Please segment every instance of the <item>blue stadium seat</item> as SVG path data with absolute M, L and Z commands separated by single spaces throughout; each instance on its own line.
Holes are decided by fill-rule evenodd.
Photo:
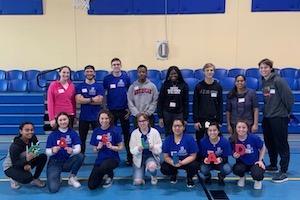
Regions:
M 109 74 L 109 72 L 105 70 L 96 70 L 96 75 L 95 79 L 98 81 L 103 81 L 105 76 Z
M 6 79 L 6 72 L 4 70 L 0 70 L 0 80 L 2 80 Z
M 289 86 L 291 90 L 297 90 L 298 88 L 297 84 L 298 84 L 296 79 L 295 78 L 287 77 L 283 77 L 283 78 L 287 83 Z
M 132 83 L 136 80 L 137 80 L 137 70 L 129 70 L 127 73 L 130 79 L 131 84 Z
M 258 90 L 259 86 L 259 82 L 257 78 L 251 77 L 246 77 L 246 87 L 254 90 Z
M 194 78 L 194 71 L 190 69 L 183 69 L 179 70 L 181 71 L 183 78 Z
M 154 86 L 155 84 L 158 90 L 159 91 L 162 85 L 162 80 L 154 78 L 149 78 L 149 79 L 153 84 L 154 82 Z
M 70 79 L 72 80 L 76 80 L 75 79 L 76 72 L 75 71 L 71 71 Z
M 221 79 L 224 77 L 227 77 L 228 75 L 228 70 L 223 68 L 217 68 L 215 69 L 214 78 Z
M 75 72 L 74 80 L 77 81 L 84 81 L 85 79 L 84 70 L 79 70 Z
M 164 80 L 165 80 L 167 73 L 168 70 L 166 69 L 164 70 L 162 70 L 161 73 L 161 79 Z
M 203 80 L 204 78 L 204 74 L 203 69 L 198 69 L 194 71 L 194 77 L 198 79 L 199 80 Z
M 27 82 L 29 81 L 25 80 L 16 79 L 12 80 L 9 80 L 8 85 L 8 91 L 11 92 L 26 92 L 27 90 Z
M 30 80 L 36 80 L 37 76 L 40 72 L 39 70 L 28 70 L 26 71 L 25 72 L 25 79 L 29 81 Z
M 220 79 L 219 83 L 220 83 L 224 91 L 229 91 L 234 87 L 235 83 L 235 78 L 231 77 L 222 77 L 224 78 Z
M 229 70 L 228 73 L 228 77 L 234 77 L 234 78 L 238 75 L 245 75 L 245 70 L 240 68 L 233 68 Z
M 280 70 L 280 76 L 283 77 L 287 77 L 294 78 L 298 77 L 298 70 L 295 68 L 284 68 Z
M 50 71 L 50 72 L 43 74 L 41 78 L 48 81 L 58 80 L 59 79 L 59 75 L 58 71 Z
M 261 76 L 258 68 L 248 68 L 246 71 L 245 76 L 248 77 L 253 77 L 259 79 Z
M 160 79 L 161 77 L 161 72 L 158 70 L 153 70 L 155 69 L 151 70 L 152 69 L 148 70 L 147 75 L 148 73 L 148 78 L 151 79 Z
M 42 80 L 39 82 L 42 87 L 41 87 L 38 85 L 36 80 L 29 80 L 28 83 L 27 88 L 28 92 L 45 92 L 46 90 L 46 81 Z
M 8 80 L 23 79 L 24 75 L 24 72 L 20 70 L 9 70 L 11 71 L 7 71 L 6 74 L 6 79 Z
M 195 87 L 199 82 L 199 79 L 193 78 L 186 78 L 184 79 L 186 83 L 187 83 L 189 87 L 189 91 L 194 91 Z
M 0 80 L 0 92 L 6 92 L 8 87 L 8 83 L 7 80 Z

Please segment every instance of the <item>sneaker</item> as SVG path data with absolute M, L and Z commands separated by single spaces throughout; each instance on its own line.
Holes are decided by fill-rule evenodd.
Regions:
M 151 184 L 153 185 L 157 185 L 158 181 L 157 177 L 155 176 L 151 176 Z
M 177 182 L 177 175 L 172 175 L 170 178 L 170 183 L 172 184 L 176 184 Z
M 245 176 L 241 177 L 240 177 L 237 183 L 238 186 L 240 187 L 244 187 L 245 186 L 245 182 L 246 178 Z
M 104 188 L 108 188 L 112 185 L 113 181 L 113 179 L 109 177 L 107 177 L 104 181 L 103 185 L 101 186 Z
M 145 185 L 145 180 L 142 180 L 138 182 L 137 181 L 133 181 L 133 185 L 136 186 L 141 185 Z
M 196 185 L 195 184 L 192 178 L 187 178 L 187 186 L 188 188 L 192 188 Z
M 224 186 L 225 184 L 224 179 L 225 177 L 220 173 L 218 173 L 218 181 L 219 185 Z
M 266 171 L 267 172 L 277 172 L 278 171 L 278 167 L 277 166 L 270 165 L 266 166 L 265 172 Z
M 31 185 L 38 186 L 36 187 L 42 188 L 46 186 L 45 182 L 40 180 L 41 179 L 34 179 L 31 181 Z
M 81 187 L 81 185 L 77 179 L 77 177 L 75 176 L 70 176 L 68 182 L 68 184 L 73 186 L 73 187 L 77 188 Z
M 254 183 L 254 187 L 253 185 L 254 189 L 259 190 L 263 189 L 262 188 L 262 181 L 256 181 L 255 179 Z
M 280 172 L 276 174 L 272 179 L 272 181 L 276 183 L 280 183 L 288 181 L 288 178 L 286 173 Z
M 19 189 L 21 186 L 19 183 L 11 178 L 10 179 L 10 184 L 12 189 Z

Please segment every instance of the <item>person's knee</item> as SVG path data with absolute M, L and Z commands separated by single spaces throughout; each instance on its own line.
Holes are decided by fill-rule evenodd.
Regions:
M 210 173 L 210 169 L 209 168 L 206 164 L 202 164 L 200 167 L 200 172 L 205 175 L 208 175 Z
M 225 176 L 226 175 L 227 175 L 231 173 L 232 171 L 232 170 L 231 166 L 227 163 L 223 165 L 223 169 L 222 170 Z
M 151 162 L 147 165 L 147 169 L 151 172 L 154 172 L 157 168 L 157 164 L 155 162 Z
M 60 188 L 60 184 L 48 182 L 48 189 L 50 193 L 57 193 L 58 192 Z

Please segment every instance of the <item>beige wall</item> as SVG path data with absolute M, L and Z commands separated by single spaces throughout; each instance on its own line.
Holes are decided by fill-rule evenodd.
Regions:
M 274 60 L 276 66 L 300 66 L 300 12 L 251 13 L 251 0 L 226 0 L 226 14 L 184 15 L 154 16 L 88 16 L 84 10 L 74 10 L 72 6 L 72 0 L 44 0 L 44 15 L 38 16 L 0 16 L 0 66 L 6 70 L 14 68 L 22 69 L 33 68 L 45 69 L 65 65 L 69 65 L 76 70 L 87 64 L 92 64 L 100 68 L 109 69 L 109 63 L 112 57 L 120 57 L 125 69 L 131 69 L 142 63 L 152 68 L 161 69 L 171 65 L 185 66 L 189 68 L 198 68 L 206 62 L 212 62 L 219 66 L 229 67 L 236 66 L 248 67 L 255 66 L 260 59 L 268 57 Z M 164 61 L 157 60 L 155 56 L 156 40 L 165 40 L 166 34 L 170 47 L 169 59 Z

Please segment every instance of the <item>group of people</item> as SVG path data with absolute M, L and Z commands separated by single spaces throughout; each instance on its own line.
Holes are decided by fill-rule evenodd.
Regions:
M 262 87 L 264 98 L 264 107 L 263 130 L 264 140 L 269 153 L 270 165 L 265 166 L 264 161 L 265 147 L 263 141 L 254 134 L 258 128 L 258 104 L 255 91 L 247 88 L 245 84 L 246 76 L 238 75 L 235 79 L 235 85 L 228 95 L 226 107 L 226 116 L 230 140 L 223 137 L 220 131 L 223 115 L 223 107 L 222 86 L 213 78 L 215 67 L 212 63 L 205 64 L 203 68 L 205 78 L 196 85 L 193 98 L 193 117 L 196 134 L 196 141 L 191 134 L 185 134 L 185 128 L 189 114 L 188 109 L 188 85 L 184 80 L 178 67 L 172 66 L 168 69 L 166 78 L 159 92 L 156 87 L 147 77 L 147 68 L 144 64 L 137 67 L 138 79 L 131 84 L 128 75 L 122 69 L 121 59 L 115 58 L 111 60 L 112 72 L 103 79 L 103 86 L 95 81 L 95 68 L 90 65 L 86 66 L 84 72 L 86 79 L 76 87 L 70 79 L 71 69 L 67 66 L 60 67 L 60 79 L 51 83 L 47 94 L 49 121 L 53 130 L 48 137 L 45 154 L 41 152 L 34 131 L 34 124 L 25 121 L 19 128 L 20 135 L 16 136 L 10 148 L 4 164 L 4 172 L 11 180 L 11 188 L 19 188 L 21 184 L 31 183 L 39 187 L 44 187 L 45 183 L 38 179 L 49 157 L 47 167 L 47 184 L 49 191 L 53 193 L 59 190 L 61 183 L 61 172 L 70 172 L 68 184 L 77 188 L 81 186 L 76 176 L 84 161 L 86 148 L 86 141 L 90 126 L 93 131 L 90 142 L 97 157 L 88 180 L 88 187 L 92 190 L 101 186 L 105 188 L 112 184 L 114 173 L 114 169 L 118 167 L 120 160 L 118 152 L 125 146 L 127 155 L 126 164 L 133 165 L 133 185 L 140 185 L 145 184 L 145 172 L 149 172 L 151 179 L 151 184 L 157 184 L 157 173 L 159 168 L 164 175 L 170 176 L 170 183 L 176 183 L 178 169 L 184 169 L 187 173 L 187 187 L 194 187 L 193 177 L 200 171 L 200 176 L 207 184 L 211 182 L 210 170 L 219 170 L 218 177 L 219 183 L 223 185 L 225 176 L 232 172 L 240 177 L 238 184 L 242 188 L 245 184 L 245 174 L 249 171 L 253 179 L 255 189 L 261 189 L 265 170 L 278 172 L 277 159 L 280 155 L 280 171 L 273 177 L 273 181 L 278 182 L 286 181 L 290 155 L 288 140 L 288 117 L 291 111 L 294 99 L 289 86 L 274 72 L 272 60 L 264 59 L 259 63 L 259 69 L 262 76 Z M 158 130 L 154 128 L 154 113 L 156 109 L 159 117 L 159 125 L 165 129 L 166 139 L 162 142 L 161 135 Z M 81 110 L 79 118 L 79 136 L 73 128 L 76 117 L 76 103 L 81 105 Z M 134 116 L 135 129 L 130 135 L 130 115 Z M 119 119 L 124 139 L 123 141 L 121 133 L 114 128 Z M 232 156 L 237 160 L 232 168 L 228 161 L 228 156 Z M 36 166 L 35 174 L 30 172 Z M 163 159 L 160 163 L 161 152 Z

